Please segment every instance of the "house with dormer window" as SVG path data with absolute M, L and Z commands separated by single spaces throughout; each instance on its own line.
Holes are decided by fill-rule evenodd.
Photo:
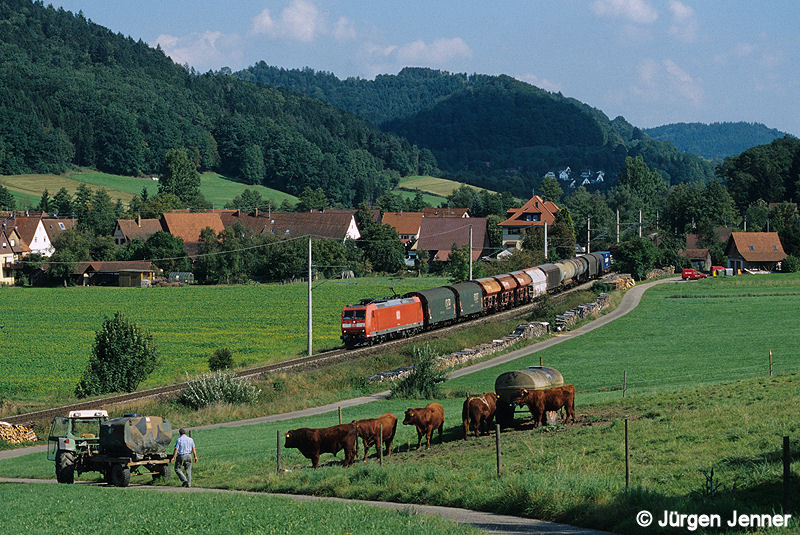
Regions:
M 546 201 L 536 194 L 520 208 L 510 209 L 507 212 L 507 219 L 499 224 L 503 231 L 503 235 L 502 242 L 504 247 L 520 247 L 524 232 L 527 228 L 534 227 L 542 227 L 546 224 L 553 225 L 555 221 L 555 215 L 560 209 L 556 204 L 551 201 Z

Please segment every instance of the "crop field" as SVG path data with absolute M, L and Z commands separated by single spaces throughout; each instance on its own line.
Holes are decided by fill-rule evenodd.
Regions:
M 43 192 L 46 188 L 52 197 L 62 186 L 73 195 L 82 182 L 94 188 L 105 187 L 112 199 L 120 198 L 127 205 L 135 194 L 140 194 L 143 188 L 147 189 L 149 195 L 155 195 L 158 191 L 158 182 L 147 178 L 121 176 L 89 170 L 67 172 L 63 175 L 10 175 L 0 176 L 0 184 L 8 188 L 22 206 L 32 207 L 37 205 Z M 216 208 L 221 208 L 245 189 L 255 190 L 261 193 L 262 197 L 270 200 L 275 207 L 279 206 L 284 199 L 294 204 L 298 201 L 296 197 L 261 185 L 248 185 L 230 180 L 216 173 L 207 172 L 201 174 L 201 194 Z
M 3 532 L 7 534 L 27 534 L 74 533 L 79 525 L 91 531 L 122 533 L 249 534 L 299 534 L 316 535 L 323 532 L 358 535 L 365 534 L 424 533 L 434 535 L 478 534 L 479 530 L 431 516 L 410 514 L 400 511 L 388 511 L 364 505 L 323 502 L 303 502 L 278 497 L 208 493 L 165 494 L 144 489 L 115 492 L 111 489 L 86 486 L 37 485 L 33 493 L 30 484 L 0 484 L 4 505 Z
M 275 492 L 294 492 L 458 506 L 578 524 L 625 533 L 647 533 L 633 523 L 637 510 L 675 510 L 685 513 L 718 513 L 728 519 L 733 509 L 750 513 L 781 512 L 781 436 L 790 435 L 794 453 L 800 446 L 800 360 L 792 343 L 800 327 L 792 321 L 800 296 L 800 276 L 776 275 L 661 285 L 648 291 L 637 309 L 605 327 L 513 363 L 447 382 L 442 403 L 446 414 L 443 446 L 437 434 L 432 449 L 416 451 L 416 431 L 401 424 L 404 409 L 426 405 L 424 400 L 386 400 L 343 410 L 344 421 L 392 412 L 400 418 L 392 456 L 379 468 L 376 460 L 344 470 L 339 464 L 342 456 L 322 455 L 322 468 L 315 471 L 295 449 L 284 450 L 284 464 L 291 472 L 275 475 L 276 435 L 297 427 L 323 427 L 337 423 L 336 412 L 284 422 L 193 431 L 202 457 L 194 472 L 198 485 Z M 490 391 L 499 372 L 538 363 L 540 354 L 546 364 L 558 368 L 568 382 L 576 385 L 577 424 L 538 429 L 526 425 L 503 433 L 503 477 L 495 477 L 494 436 L 464 439 L 459 415 L 464 393 Z M 0 476 L 52 478 L 53 468 L 42 453 L 0 462 Z M 632 490 L 625 492 L 623 418 L 630 419 Z M 792 495 L 800 493 L 800 464 L 794 455 Z M 715 473 L 715 496 L 704 491 L 712 467 Z M 628 371 L 628 391 L 624 400 L 620 391 L 623 372 Z M 774 354 L 773 377 L 768 377 L 768 348 Z M 797 500 L 789 511 L 798 517 Z
M 423 201 L 428 205 L 432 207 L 438 207 L 447 202 L 446 197 L 435 195 L 429 193 L 421 192 Z M 417 191 L 406 190 L 401 187 L 397 187 L 391 192 L 398 195 L 404 199 L 414 199 L 416 195 Z
M 397 188 L 412 191 L 418 190 L 432 194 L 441 197 L 446 197 L 464 184 L 451 180 L 427 176 L 411 176 L 402 178 Z M 477 191 L 485 189 L 469 185 L 469 187 Z
M 105 317 L 120 311 L 153 333 L 162 362 L 142 387 L 183 380 L 185 375 L 206 371 L 208 358 L 217 348 L 228 347 L 234 353 L 235 366 L 246 366 L 283 360 L 305 354 L 307 350 L 307 284 L 261 285 L 204 287 L 196 286 L 140 289 L 95 287 L 59 288 L 0 288 L 0 301 L 4 306 L 0 317 L 3 358 L 0 362 L 0 392 L 6 399 L 24 401 L 65 401 L 71 398 L 74 387 L 88 362 L 95 335 Z M 367 297 L 381 297 L 393 294 L 391 288 L 398 293 L 441 285 L 446 280 L 438 278 L 366 278 L 349 280 L 329 280 L 314 290 L 314 351 L 340 346 L 340 319 L 342 306 Z

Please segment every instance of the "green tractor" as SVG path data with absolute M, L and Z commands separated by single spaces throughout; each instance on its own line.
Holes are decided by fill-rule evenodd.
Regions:
M 67 417 L 54 417 L 48 440 L 48 460 L 55 461 L 55 469 L 58 482 L 70 484 L 74 482 L 74 474 L 93 471 L 100 472 L 106 481 L 113 485 L 123 487 L 128 486 L 132 475 L 151 475 L 155 478 L 170 476 L 169 457 L 165 450 L 171 441 L 172 433 L 170 422 L 159 417 L 141 416 L 134 414 L 109 420 L 106 410 L 84 410 L 70 412 Z

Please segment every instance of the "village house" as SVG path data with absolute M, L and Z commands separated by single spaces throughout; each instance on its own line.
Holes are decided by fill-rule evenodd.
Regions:
M 787 256 L 783 249 L 779 236 L 776 232 L 732 232 L 728 241 L 726 252 L 728 259 L 728 267 L 735 270 L 744 269 L 771 271 L 775 270 L 780 262 L 784 260 Z
M 288 237 L 311 236 L 317 238 L 329 238 L 343 241 L 347 239 L 358 240 L 361 236 L 355 220 L 354 211 L 344 210 L 324 211 L 296 212 L 273 212 L 266 214 L 251 215 L 238 211 L 219 214 L 225 228 L 230 227 L 238 221 L 248 228 L 255 234 L 268 233 L 281 237 Z
M 470 242 L 469 238 L 470 228 L 472 229 L 472 260 L 477 260 L 483 255 L 487 245 L 487 218 L 470 218 L 466 219 L 449 217 L 422 217 L 419 238 L 412 248 L 415 253 L 420 250 L 430 251 L 430 261 L 448 261 L 453 245 L 459 247 L 468 246 Z
M 694 269 L 702 271 L 710 271 L 712 264 L 710 250 L 706 248 L 694 248 L 692 249 L 682 249 L 678 251 L 679 255 L 689 260 Z
M 74 284 L 84 286 L 113 286 L 136 287 L 149 287 L 153 281 L 155 269 L 150 261 L 86 261 L 76 263 L 71 273 L 71 279 Z M 45 264 L 40 268 L 44 272 L 49 269 L 49 265 Z
M 163 230 L 159 219 L 143 219 L 138 217 L 134 220 L 130 219 L 117 219 L 117 225 L 113 234 L 116 245 L 121 246 L 135 239 L 139 239 L 145 241 L 151 236 L 157 232 Z
M 422 213 L 424 217 L 430 218 L 434 217 L 449 218 L 469 218 L 469 208 L 423 208 Z
M 386 224 L 392 227 L 397 232 L 402 243 L 405 245 L 412 241 L 418 241 L 423 217 L 423 212 L 384 212 L 382 218 L 382 224 Z
M 161 227 L 167 232 L 176 237 L 183 239 L 186 252 L 191 257 L 195 257 L 198 252 L 200 237 L 202 231 L 207 228 L 211 228 L 217 234 L 225 230 L 219 213 L 210 213 L 170 212 L 162 215 L 161 222 Z
M 499 224 L 503 231 L 502 243 L 504 247 L 512 248 L 510 247 L 520 248 L 523 235 L 525 230 L 532 227 L 542 227 L 546 224 L 551 226 L 555 221 L 555 214 L 560 210 L 558 206 L 551 201 L 546 201 L 536 194 L 521 207 L 507 210 L 507 219 Z
M 4 217 L 0 223 L 5 229 L 14 228 L 20 240 L 29 249 L 28 253 L 36 253 L 48 257 L 52 255 L 54 251 L 52 243 L 60 233 L 75 226 L 77 220 L 61 218 L 52 218 L 37 214 L 24 216 L 9 215 Z

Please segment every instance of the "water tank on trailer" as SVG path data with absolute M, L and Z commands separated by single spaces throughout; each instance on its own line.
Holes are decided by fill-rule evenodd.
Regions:
M 562 374 L 557 370 L 553 368 L 542 366 L 533 366 L 525 369 L 506 372 L 497 377 L 495 384 L 495 391 L 498 396 L 499 400 L 505 403 L 512 403 L 513 398 L 523 389 L 532 390 L 540 390 L 561 386 L 565 383 Z

